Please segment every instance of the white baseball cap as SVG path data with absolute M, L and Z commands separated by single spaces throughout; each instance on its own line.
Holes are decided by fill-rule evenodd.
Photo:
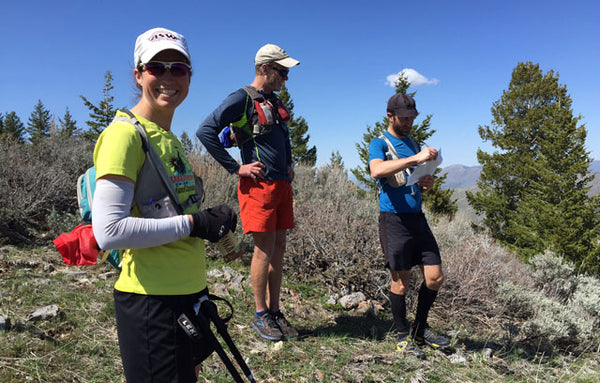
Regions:
M 163 50 L 172 49 L 179 51 L 191 62 L 190 56 L 186 40 L 184 36 L 176 32 L 163 28 L 154 28 L 145 32 L 139 36 L 137 38 L 134 51 L 134 61 L 135 67 L 148 62 L 157 54 Z
M 276 45 L 272 44 L 266 44 L 259 49 L 256 54 L 255 61 L 255 65 L 260 65 L 268 63 L 274 62 L 288 68 L 295 66 L 300 64 L 300 62 L 290 57 L 283 49 Z

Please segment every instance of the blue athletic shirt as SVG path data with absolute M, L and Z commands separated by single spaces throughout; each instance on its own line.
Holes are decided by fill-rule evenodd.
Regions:
M 244 89 L 239 89 L 228 96 L 200 125 L 196 133 L 197 137 L 215 159 L 232 174 L 236 172 L 240 166 L 222 145 L 218 137 L 221 130 L 230 124 L 240 120 L 246 107 L 247 119 L 251 120 L 251 100 Z M 292 164 L 291 153 L 291 147 L 289 137 L 289 130 L 283 121 L 279 126 L 273 126 L 269 132 L 246 141 L 240 148 L 241 159 L 243 164 L 247 164 L 259 161 L 265 165 L 266 180 L 284 180 L 291 181 L 288 175 L 288 166 Z M 266 100 L 270 97 L 265 95 Z M 248 106 L 246 106 L 248 97 Z
M 393 188 L 388 185 L 385 177 L 377 179 L 381 190 L 379 197 L 379 201 L 380 211 L 384 212 L 405 213 L 416 213 L 421 212 L 421 206 L 422 202 L 421 198 L 420 187 L 416 184 L 409 186 L 404 186 L 397 188 Z M 419 145 L 408 138 L 400 139 L 385 131 L 384 134 L 392 144 L 400 158 L 406 158 L 417 154 L 421 149 Z M 387 151 L 387 143 L 381 138 L 374 138 L 369 145 L 369 163 L 374 159 L 379 159 L 386 160 L 385 154 Z M 408 173 L 406 175 L 408 180 Z

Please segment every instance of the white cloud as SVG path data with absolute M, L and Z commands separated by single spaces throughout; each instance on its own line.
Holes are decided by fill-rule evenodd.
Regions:
M 400 75 L 402 75 L 410 82 L 411 86 L 432 85 L 437 85 L 439 82 L 439 80 L 435 78 L 429 79 L 424 76 L 415 70 L 410 68 L 406 68 L 401 70 L 398 74 L 391 74 L 386 77 L 386 85 L 389 85 L 391 87 L 395 87 L 395 84 Z

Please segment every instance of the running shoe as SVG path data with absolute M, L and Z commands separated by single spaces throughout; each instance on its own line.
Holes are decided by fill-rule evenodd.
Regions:
M 410 335 L 406 334 L 407 335 L 399 335 L 397 343 L 397 350 L 403 354 L 415 356 L 417 358 L 421 359 L 425 359 L 426 357 L 425 355 L 415 343 L 413 339 Z
M 259 316 L 256 314 L 250 323 L 250 326 L 263 338 L 268 340 L 277 341 L 281 340 L 283 338 L 283 334 L 280 328 L 274 320 L 269 312 L 266 312 Z
M 279 312 L 272 314 L 273 319 L 280 329 L 283 335 L 283 339 L 290 339 L 298 337 L 299 335 L 298 331 L 291 325 L 280 311 Z
M 428 327 L 426 327 L 422 334 L 415 334 L 415 340 L 417 344 L 421 345 L 426 344 L 434 348 L 446 347 L 450 345 L 450 340 L 444 336 L 436 334 Z

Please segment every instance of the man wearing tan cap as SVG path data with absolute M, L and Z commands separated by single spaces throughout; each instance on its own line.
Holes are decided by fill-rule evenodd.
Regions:
M 196 134 L 209 153 L 230 173 L 239 176 L 238 195 L 242 225 L 245 233 L 253 235 L 254 251 L 250 270 L 255 302 L 256 315 L 249 325 L 263 338 L 275 341 L 295 337 L 299 334 L 289 323 L 280 311 L 280 291 L 287 230 L 294 228 L 293 206 L 291 183 L 294 179 L 289 132 L 286 123 L 290 116 L 274 92 L 279 91 L 288 77 L 289 70 L 300 63 L 276 45 L 266 44 L 258 50 L 255 59 L 255 78 L 251 84 L 232 93 L 202 122 Z M 234 145 L 240 148 L 241 165 L 224 149 Z

